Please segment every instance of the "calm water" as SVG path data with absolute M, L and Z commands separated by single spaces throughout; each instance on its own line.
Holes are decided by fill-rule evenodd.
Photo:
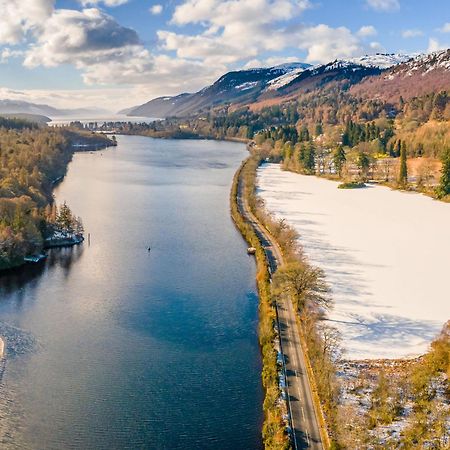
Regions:
M 91 233 L 91 242 L 72 250 L 54 250 L 44 265 L 0 278 L 0 333 L 8 339 L 8 357 L 2 369 L 0 388 L 0 447 L 8 449 L 123 449 L 251 449 L 260 447 L 261 408 L 260 359 L 257 341 L 257 300 L 254 283 L 254 263 L 245 253 L 246 247 L 229 218 L 228 196 L 233 173 L 246 153 L 241 144 L 206 141 L 164 141 L 141 137 L 122 136 L 118 147 L 93 154 L 77 154 L 69 167 L 68 175 L 56 192 L 58 202 L 67 201 L 75 212 L 83 217 L 86 230 Z

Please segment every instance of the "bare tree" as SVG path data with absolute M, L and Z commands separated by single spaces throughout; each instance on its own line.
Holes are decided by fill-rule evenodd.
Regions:
M 303 262 L 293 262 L 287 264 L 279 269 L 275 274 L 274 279 L 274 288 L 276 293 L 284 293 L 291 296 L 296 305 L 298 310 L 302 313 L 307 307 L 314 310 L 327 309 L 331 306 L 331 300 L 328 294 L 329 290 L 324 278 L 324 274 L 322 270 L 311 266 Z

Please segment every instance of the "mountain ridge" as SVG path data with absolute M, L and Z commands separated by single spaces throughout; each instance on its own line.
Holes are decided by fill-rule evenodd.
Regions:
M 294 95 L 333 81 L 347 79 L 351 85 L 359 83 L 364 77 L 380 75 L 383 71 L 404 63 L 412 59 L 414 55 L 377 53 L 373 55 L 367 55 L 357 58 L 335 60 L 325 64 L 312 65 L 300 62 L 282 64 L 267 68 L 256 68 L 229 72 L 223 75 L 212 84 L 194 93 L 185 93 L 174 96 L 158 97 L 138 106 L 129 108 L 120 112 L 132 116 L 142 116 L 163 118 L 170 117 L 186 117 L 190 115 L 204 113 L 213 108 L 230 106 L 234 108 L 247 105 L 256 109 L 269 103 L 275 103 L 285 101 Z

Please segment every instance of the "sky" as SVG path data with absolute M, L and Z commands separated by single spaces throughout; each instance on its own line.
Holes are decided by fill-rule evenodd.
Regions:
M 328 62 L 336 59 L 376 53 L 423 53 L 450 47 L 450 0 L 155 0 L 0 0 L 0 99 L 17 99 L 67 108 L 98 107 L 113 111 L 143 103 L 156 97 L 199 90 L 230 70 L 277 65 L 281 63 L 299 61 L 315 64 Z

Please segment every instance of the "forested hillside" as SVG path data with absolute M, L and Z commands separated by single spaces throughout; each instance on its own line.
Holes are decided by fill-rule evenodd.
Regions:
M 90 143 L 108 145 L 112 142 L 104 136 L 77 133 L 73 131 L 44 127 L 21 120 L 0 118 L 0 270 L 21 264 L 25 256 L 41 250 L 45 238 L 56 230 L 51 226 L 58 220 L 66 220 L 65 225 L 76 225 L 76 219 L 63 207 L 60 215 L 50 205 L 52 201 L 52 189 L 54 182 L 63 176 L 75 149 L 73 143 L 83 141 L 86 145 Z

